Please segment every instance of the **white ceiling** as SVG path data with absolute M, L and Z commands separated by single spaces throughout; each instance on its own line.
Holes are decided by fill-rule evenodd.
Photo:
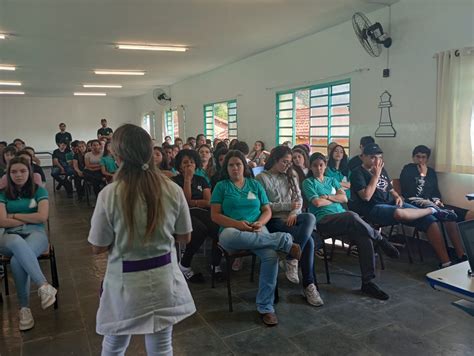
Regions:
M 12 64 L 18 66 L 17 72 L 0 71 L 0 80 L 17 80 L 23 82 L 22 90 L 31 96 L 72 96 L 73 91 L 81 91 L 81 83 L 121 83 L 124 89 L 106 89 L 108 96 L 123 97 L 141 95 L 155 87 L 173 84 L 186 78 L 238 60 L 349 20 L 355 11 L 370 12 L 382 7 L 383 3 L 393 3 L 399 0 L 128 0 L 0 0 L 0 32 L 12 34 L 8 40 L 0 40 L 0 64 Z M 189 46 L 190 51 L 183 53 L 116 50 L 113 43 L 131 43 L 179 44 Z M 144 77 L 100 76 L 91 73 L 95 69 L 146 70 Z

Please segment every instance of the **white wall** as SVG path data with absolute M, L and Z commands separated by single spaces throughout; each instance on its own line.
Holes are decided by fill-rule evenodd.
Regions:
M 392 116 L 398 137 L 377 139 L 385 151 L 388 171 L 396 179 L 404 164 L 410 161 L 412 148 L 417 144 L 425 144 L 433 148 L 435 135 L 435 114 L 436 62 L 432 55 L 437 51 L 473 45 L 473 2 L 469 0 L 403 0 L 392 6 L 392 18 L 391 35 L 393 42 L 390 53 L 391 78 L 382 78 L 382 70 L 386 65 L 386 51 L 378 58 L 372 58 L 362 49 L 353 32 L 352 25 L 348 22 L 316 34 L 183 81 L 171 86 L 170 91 L 174 105 L 185 105 L 187 121 L 186 136 L 195 135 L 203 131 L 203 104 L 230 99 L 237 99 L 239 136 L 250 143 L 257 139 L 263 139 L 269 146 L 275 144 L 276 135 L 275 108 L 275 93 L 281 90 L 303 86 L 302 82 L 315 83 L 350 78 L 352 83 L 351 114 L 351 154 L 357 154 L 358 141 L 361 136 L 374 134 L 379 118 L 379 95 L 386 89 L 392 94 Z M 468 205 L 463 196 L 464 192 L 474 192 L 473 176 L 451 175 L 441 176 L 442 181 L 452 187 L 446 200 L 459 205 Z M 373 22 L 380 21 L 387 31 L 389 12 L 386 8 L 368 15 Z M 360 68 L 371 69 L 360 73 L 346 74 Z
M 59 131 L 58 124 L 63 121 L 67 126 L 67 131 L 71 133 L 74 139 L 88 140 L 96 137 L 97 130 L 100 126 L 100 119 L 106 118 L 110 127 L 115 128 L 124 123 L 128 122 L 139 123 L 132 98 L 52 98 L 16 97 L 14 98 L 0 98 L 0 139 L 10 142 L 17 137 L 23 139 L 28 145 L 32 146 L 38 151 L 48 151 L 55 148 L 54 136 Z

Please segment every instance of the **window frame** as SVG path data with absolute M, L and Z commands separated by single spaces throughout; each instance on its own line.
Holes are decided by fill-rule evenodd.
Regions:
M 231 140 L 238 137 L 238 120 L 237 99 L 232 99 L 228 100 L 221 101 L 205 104 L 203 106 L 204 130 L 203 131 L 207 139 L 214 140 L 215 136 L 215 106 L 218 104 L 226 104 L 227 106 L 228 120 L 227 137 Z M 236 111 L 232 114 L 230 113 L 233 108 Z M 211 116 L 207 115 L 212 112 Z
M 333 140 L 337 141 L 338 137 L 349 140 L 347 146 L 343 145 L 349 152 L 350 145 L 351 107 L 351 90 L 352 88 L 350 79 L 341 80 L 314 85 L 301 87 L 277 92 L 275 98 L 276 116 L 276 145 L 280 145 L 285 141 L 290 141 L 290 137 L 293 146 L 296 142 L 296 92 L 303 90 L 309 90 L 309 134 L 311 150 L 324 147 L 320 145 L 312 145 L 312 138 L 327 138 L 327 145 Z M 342 135 L 332 135 L 331 129 L 335 127 L 348 127 L 350 133 L 346 136 Z M 346 95 L 349 94 L 349 102 L 346 104 L 333 104 L 333 98 L 339 96 Z M 338 117 L 345 117 L 347 116 L 349 120 L 348 125 L 333 125 L 333 118 Z M 312 119 L 319 117 L 327 117 L 327 125 L 312 125 Z M 328 96 L 327 105 L 313 105 L 312 99 Z M 333 114 L 333 107 L 348 106 L 347 114 Z M 349 90 L 335 93 L 333 93 L 333 87 L 345 84 L 349 84 Z M 327 107 L 327 115 L 312 115 L 312 109 L 322 108 Z M 327 135 L 312 135 L 312 129 L 327 128 Z M 327 89 L 327 94 L 312 95 L 314 90 Z M 285 109 L 280 109 L 280 104 L 292 102 L 291 108 Z M 280 129 L 291 129 L 291 135 L 282 135 Z M 291 117 L 281 117 L 281 112 L 291 112 Z M 279 100 L 282 95 L 291 95 L 291 99 Z M 285 121 L 287 121 L 285 126 L 280 125 Z M 291 120 L 291 127 L 288 125 Z

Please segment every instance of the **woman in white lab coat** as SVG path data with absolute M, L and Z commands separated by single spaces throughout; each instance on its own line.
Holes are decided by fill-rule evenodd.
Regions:
M 124 355 L 132 334 L 144 334 L 148 355 L 172 355 L 172 326 L 193 314 L 196 310 L 191 294 L 176 261 L 175 241 L 189 243 L 192 229 L 188 206 L 182 190 L 157 171 L 153 162 L 153 151 L 151 138 L 146 131 L 136 125 L 126 124 L 116 130 L 112 142 L 112 149 L 119 165 L 114 182 L 108 185 L 100 192 L 92 219 L 88 240 L 93 246 L 93 252 L 97 254 L 108 252 L 108 263 L 103 285 L 97 317 L 96 333 L 104 335 L 102 355 Z

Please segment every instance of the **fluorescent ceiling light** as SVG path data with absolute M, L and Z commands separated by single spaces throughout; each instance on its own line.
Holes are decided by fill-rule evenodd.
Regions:
M 94 73 L 98 75 L 129 75 L 133 76 L 133 75 L 137 76 L 141 76 L 145 75 L 145 72 L 143 71 L 125 71 L 107 70 L 95 70 Z
M 0 95 L 24 95 L 25 93 L 26 92 L 20 91 L 0 91 Z
M 188 49 L 186 47 L 174 46 L 151 45 L 144 45 L 122 44 L 117 44 L 116 47 L 118 49 L 140 50 L 157 51 L 167 51 L 180 52 L 184 52 Z
M 9 81 L 0 81 L 0 86 L 21 86 L 22 84 L 21 82 Z
M 16 69 L 17 68 L 13 66 L 3 65 L 0 64 L 0 70 L 11 71 L 15 71 Z
M 74 92 L 74 96 L 106 96 L 106 93 L 100 92 Z
M 122 85 L 103 84 L 83 84 L 83 87 L 86 88 L 122 88 Z

